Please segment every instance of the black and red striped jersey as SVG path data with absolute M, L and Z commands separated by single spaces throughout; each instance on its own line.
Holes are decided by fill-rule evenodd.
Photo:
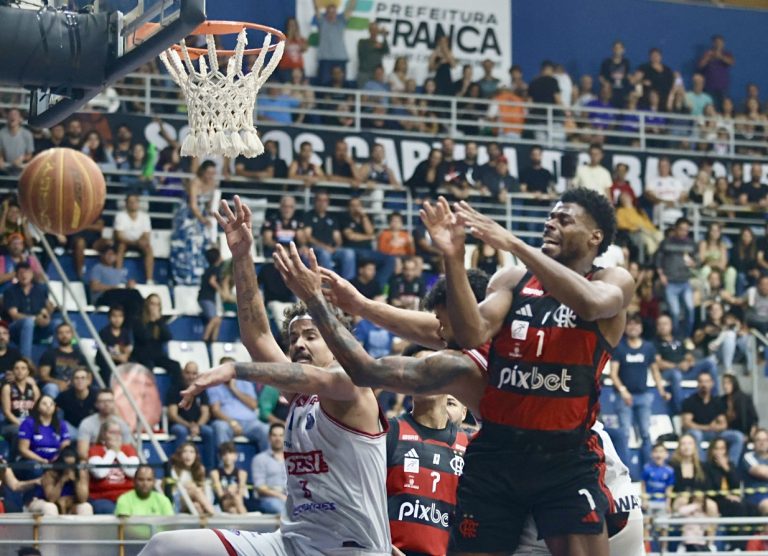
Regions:
M 455 510 L 458 481 L 463 471 L 464 461 L 463 456 L 468 443 L 468 436 L 451 423 L 444 429 L 431 429 L 418 424 L 409 413 L 391 420 L 387 438 L 387 491 L 389 520 L 393 545 L 409 555 L 444 555 L 447 551 L 450 530 Z
M 531 272 L 527 272 L 513 290 L 513 303 L 501 329 L 492 341 L 488 365 L 488 383 L 480 404 L 483 428 L 477 437 L 502 435 L 505 447 L 510 450 L 530 444 L 552 446 L 556 449 L 576 446 L 586 439 L 599 411 L 600 373 L 609 359 L 612 348 L 600 332 L 597 322 L 584 321 L 573 310 L 550 295 Z M 590 279 L 598 268 L 594 267 L 585 278 Z

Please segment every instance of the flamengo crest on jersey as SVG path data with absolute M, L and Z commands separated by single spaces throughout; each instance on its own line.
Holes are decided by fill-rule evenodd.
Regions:
M 599 331 L 597 323 L 581 320 L 572 309 L 551 296 L 532 273 L 527 272 L 514 289 L 513 303 L 502 327 L 492 342 L 488 366 L 489 381 L 481 401 L 481 412 L 484 422 L 504 427 L 521 434 L 520 440 L 536 442 L 555 434 L 560 441 L 578 443 L 593 423 L 598 411 L 599 374 L 609 357 L 611 349 Z M 591 279 L 594 269 L 586 278 Z
M 455 511 L 457 486 L 464 467 L 464 457 L 469 438 L 454 425 L 449 424 L 448 429 L 435 434 L 435 438 L 422 438 L 419 427 L 411 415 L 407 414 L 392 420 L 388 444 L 387 479 L 388 511 L 393 545 L 409 553 L 446 554 L 450 531 Z M 448 441 L 438 440 L 438 436 Z

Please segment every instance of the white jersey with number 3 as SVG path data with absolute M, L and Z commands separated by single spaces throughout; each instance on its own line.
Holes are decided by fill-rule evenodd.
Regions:
M 286 542 L 296 554 L 344 555 L 349 554 L 391 554 L 391 540 L 387 514 L 386 475 L 386 420 L 381 415 L 382 433 L 368 434 L 354 430 L 335 420 L 322 409 L 318 395 L 299 395 L 292 401 L 285 432 L 285 462 L 287 473 L 287 501 L 281 519 L 280 530 Z

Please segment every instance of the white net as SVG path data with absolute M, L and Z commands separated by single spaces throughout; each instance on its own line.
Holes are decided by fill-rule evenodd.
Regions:
M 261 155 L 264 149 L 254 124 L 254 106 L 259 90 L 276 68 L 283 54 L 284 41 L 278 42 L 268 64 L 264 66 L 268 49 L 271 44 L 272 35 L 267 33 L 261 51 L 249 71 L 243 69 L 243 53 L 248 40 L 244 28 L 238 35 L 234 56 L 229 57 L 225 74 L 220 70 L 213 35 L 206 35 L 207 56 L 200 56 L 197 71 L 190 57 L 185 42 L 181 41 L 181 57 L 175 49 L 169 49 L 161 54 L 160 58 L 174 81 L 180 87 L 187 102 L 190 130 L 181 147 L 181 155 L 199 157 L 216 154 L 232 158 L 241 155 L 251 158 Z

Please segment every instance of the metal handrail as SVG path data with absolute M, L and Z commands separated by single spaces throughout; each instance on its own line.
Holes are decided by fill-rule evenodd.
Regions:
M 105 344 L 101 338 L 85 308 L 73 293 L 71 283 L 60 263 L 56 254 L 44 234 L 39 234 L 41 243 L 62 281 L 65 291 L 71 295 L 79 313 L 97 346 L 99 352 L 110 368 L 112 375 L 118 383 L 136 416 L 141 427 L 148 436 L 151 443 L 162 463 L 166 463 L 169 459 L 157 438 L 127 387 L 116 367 Z M 181 495 L 190 511 L 195 515 L 199 515 L 197 510 L 192 502 L 186 489 L 182 483 L 176 483 Z M 147 462 L 142 450 L 138 450 L 138 456 L 141 462 Z M 101 387 L 105 385 L 99 373 L 94 373 Z M 65 318 L 71 326 L 66 310 L 62 308 L 62 314 L 67 316 Z M 44 280 L 49 281 L 46 274 Z
M 566 123 L 573 123 L 577 135 L 600 136 L 618 141 L 616 148 L 623 150 L 691 154 L 692 151 L 656 144 L 661 141 L 677 142 L 687 140 L 695 144 L 713 143 L 710 139 L 700 137 L 697 131 L 699 123 L 708 118 L 658 110 L 658 115 L 668 120 L 665 125 L 667 130 L 660 133 L 653 132 L 646 118 L 655 112 L 575 105 L 571 106 L 558 106 L 525 102 L 500 102 L 502 106 L 517 108 L 525 113 L 525 129 L 547 135 L 543 138 L 514 138 L 521 143 L 543 143 L 553 147 L 561 134 L 574 146 L 583 146 L 588 142 L 578 137 L 567 138 Z M 370 110 L 384 102 L 399 106 L 426 104 L 444 130 L 455 135 L 462 131 L 464 138 L 489 139 L 488 134 L 463 134 L 467 126 L 485 128 L 493 136 L 503 139 L 502 130 L 510 127 L 510 123 L 491 121 L 485 117 L 489 108 L 497 101 L 487 99 L 347 89 L 343 89 L 351 99 L 347 110 L 338 110 L 338 101 L 327 101 L 321 97 L 327 93 L 339 93 L 338 88 L 277 84 L 296 94 L 310 92 L 314 94 L 313 106 L 300 106 L 296 108 L 269 107 L 271 111 L 307 116 L 350 117 L 354 123 L 351 128 L 324 123 L 323 127 L 356 131 L 366 129 L 364 123 L 370 115 Z M 186 119 L 186 114 L 169 112 L 158 108 L 177 108 L 183 105 L 177 90 L 167 75 L 136 73 L 113 85 L 121 103 L 138 104 L 142 109 L 140 113 L 150 116 L 160 113 L 167 119 Z M 723 142 L 728 151 L 717 156 L 766 161 L 768 157 L 760 151 L 765 148 L 765 140 L 751 140 L 739 137 L 738 132 L 742 126 L 750 126 L 749 122 L 740 118 L 726 119 L 717 117 L 728 137 Z M 393 122 L 408 122 L 425 125 L 432 119 L 424 115 L 392 114 L 376 115 L 377 119 Z M 18 95 L 18 102 L 0 103 L 0 107 L 24 107 L 29 92 L 19 88 L 0 87 L 0 93 Z M 602 129 L 599 116 L 610 118 L 618 127 L 614 129 Z M 319 125 L 304 121 L 293 126 L 313 128 Z M 465 109 L 470 103 L 482 108 L 480 112 Z M 754 149 L 759 152 L 736 152 L 740 149 Z M 685 135 L 674 134 L 674 130 L 685 131 Z M 624 120 L 631 129 L 622 129 Z M 701 156 L 709 153 L 697 151 Z

